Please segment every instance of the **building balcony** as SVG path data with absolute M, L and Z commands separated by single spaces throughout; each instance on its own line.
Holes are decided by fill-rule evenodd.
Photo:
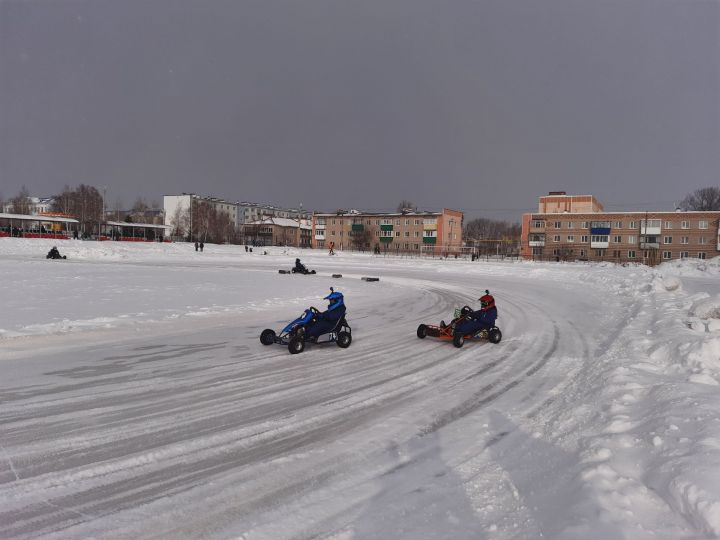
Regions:
M 529 247 L 544 247 L 545 245 L 545 240 L 533 240 L 529 241 Z
M 393 225 L 391 224 L 381 224 L 380 226 L 380 230 L 383 231 L 392 231 L 393 229 Z
M 381 237 L 380 238 L 380 242 L 388 243 L 392 241 L 394 237 L 390 236 L 386 236 L 388 237 L 383 236 Z
M 423 230 L 437 230 L 437 223 L 432 223 L 430 224 L 423 224 Z
M 433 236 L 427 236 L 423 237 L 423 243 L 426 244 L 436 244 L 437 242 L 437 237 Z
M 321 235 L 317 234 L 314 236 L 315 240 L 325 240 L 325 235 Z
M 590 246 L 591 248 L 602 249 L 607 248 L 609 247 L 609 243 L 608 241 L 596 242 L 598 241 L 594 242 L 591 241 Z
M 364 225 L 362 224 L 354 224 L 356 223 L 352 224 L 351 229 L 353 231 L 363 231 L 364 229 Z
M 658 242 L 641 242 L 639 245 L 640 249 L 659 249 L 660 247 L 660 243 Z
M 317 224 L 316 222 L 315 227 L 315 229 L 318 230 L 325 230 L 326 228 L 326 224 Z

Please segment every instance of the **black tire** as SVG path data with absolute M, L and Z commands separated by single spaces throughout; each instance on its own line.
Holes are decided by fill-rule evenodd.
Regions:
M 417 329 L 417 337 L 421 339 L 424 339 L 427 335 L 427 326 L 423 324 L 420 324 Z
M 275 341 L 276 334 L 274 330 L 270 329 L 266 329 L 262 331 L 260 336 L 260 340 L 263 345 L 272 345 Z
M 502 333 L 499 328 L 495 327 L 489 330 L 488 335 L 488 339 L 491 343 L 496 344 L 500 342 L 502 338 Z
M 295 337 L 290 340 L 288 347 L 290 354 L 297 354 L 303 352 L 305 347 L 305 341 L 300 337 Z
M 464 344 L 465 338 L 463 334 L 458 333 L 453 336 L 453 345 L 458 348 L 461 348 Z
M 338 332 L 336 343 L 341 348 L 348 348 L 352 341 L 352 337 L 350 333 L 345 331 Z

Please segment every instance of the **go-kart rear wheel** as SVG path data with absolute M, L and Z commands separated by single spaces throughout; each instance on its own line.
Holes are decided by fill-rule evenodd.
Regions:
M 293 337 L 289 342 L 288 347 L 290 354 L 297 354 L 303 352 L 305 347 L 305 343 L 302 337 Z
M 496 344 L 500 342 L 502 338 L 502 333 L 499 328 L 495 327 L 489 330 L 488 335 L 488 339 L 490 343 Z
M 453 345 L 458 348 L 461 348 L 464 344 L 465 338 L 463 334 L 459 333 L 458 333 L 453 336 Z
M 347 348 L 351 345 L 352 337 L 350 333 L 345 331 L 342 331 L 338 333 L 336 341 L 337 345 L 341 348 Z
M 270 329 L 266 329 L 262 331 L 260 336 L 260 340 L 263 345 L 272 345 L 275 341 L 276 334 L 274 330 Z
M 420 324 L 417 329 L 417 337 L 421 339 L 424 339 L 427 335 L 427 326 L 424 324 Z

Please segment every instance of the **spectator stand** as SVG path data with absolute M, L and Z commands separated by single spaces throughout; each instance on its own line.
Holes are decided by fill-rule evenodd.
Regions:
M 20 214 L 0 213 L 0 237 L 39 238 L 45 238 L 62 240 L 71 238 L 78 231 L 79 222 L 76 218 L 64 217 L 57 215 L 28 215 Z
M 111 240 L 141 242 L 170 242 L 170 239 L 165 237 L 166 232 L 173 228 L 168 225 L 108 221 L 102 225 L 100 240 Z

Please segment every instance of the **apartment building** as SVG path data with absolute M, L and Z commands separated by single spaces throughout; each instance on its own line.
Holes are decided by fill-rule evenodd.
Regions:
M 165 225 L 173 225 L 178 220 L 180 215 L 189 214 L 191 200 L 209 205 L 219 212 L 225 212 L 239 231 L 245 223 L 255 222 L 271 217 L 291 219 L 304 219 L 309 221 L 312 217 L 312 212 L 306 210 L 293 208 L 287 209 L 279 207 L 249 202 L 232 202 L 221 198 L 196 195 L 184 193 L 180 195 L 165 195 L 163 199 L 165 219 Z
M 354 210 L 331 213 L 316 213 L 313 217 L 312 234 L 313 248 L 329 248 L 331 241 L 336 249 L 378 250 L 385 252 L 439 253 L 457 251 L 462 245 L 463 212 L 444 208 L 441 212 L 429 212 L 409 211 L 393 213 L 371 213 Z
M 525 259 L 562 261 L 571 260 L 606 261 L 622 263 L 633 262 L 652 265 L 676 259 L 689 258 L 707 259 L 720 255 L 720 211 L 658 211 L 604 212 L 599 205 L 597 211 L 583 212 L 541 212 L 524 214 L 522 221 L 521 254 Z M 539 208 L 546 208 L 541 201 Z
M 312 247 L 312 226 L 310 220 L 269 217 L 264 219 L 246 223 L 242 227 L 244 242 L 254 246 L 285 246 L 307 248 Z

